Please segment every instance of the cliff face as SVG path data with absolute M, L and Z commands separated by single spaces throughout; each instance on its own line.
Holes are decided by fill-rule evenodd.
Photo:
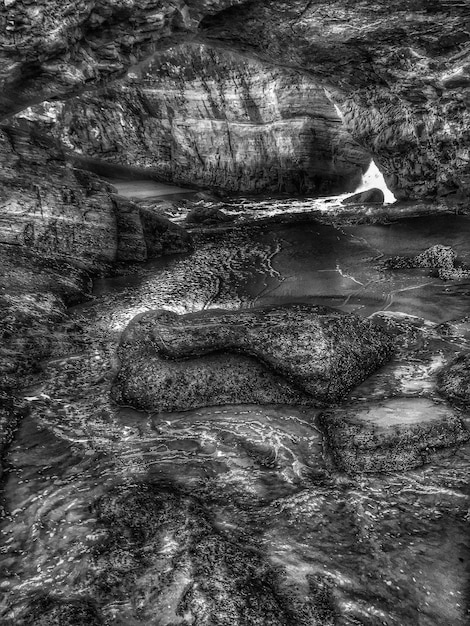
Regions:
M 71 148 L 85 154 L 115 163 L 136 165 L 151 169 L 161 178 L 183 184 L 196 184 L 233 191 L 251 192 L 270 191 L 337 193 L 355 190 L 371 157 L 352 140 L 322 88 L 300 72 L 276 67 L 229 52 L 198 45 L 184 45 L 159 55 L 144 68 L 135 69 L 129 80 L 95 94 L 86 94 L 59 104 L 42 104 L 27 113 L 28 117 L 40 120 L 44 127 Z
M 59 338 L 58 324 L 63 321 L 66 305 L 78 302 L 89 294 L 91 275 L 104 270 L 114 261 L 142 261 L 150 257 L 186 250 L 189 245 L 188 235 L 181 228 L 114 194 L 112 187 L 93 175 L 72 167 L 58 142 L 40 134 L 30 125 L 24 122 L 21 127 L 0 126 L 0 261 L 1 271 L 0 312 L 2 322 L 0 332 L 0 403 L 9 401 L 10 390 L 17 384 L 18 377 L 25 377 L 40 358 L 46 358 Z M 11 425 L 10 415 L 6 421 L 6 434 L 0 410 L 0 452 Z M 15 413 L 14 406 L 8 413 Z
M 329 90 L 331 96 L 340 109 L 351 134 L 374 158 L 398 198 L 417 198 L 467 194 L 470 188 L 469 166 L 468 105 L 470 98 L 470 5 L 460 0 L 397 0 L 390 12 L 390 4 L 384 0 L 357 3 L 346 0 L 294 0 L 287 2 L 224 0 L 193 0 L 164 3 L 154 1 L 114 0 L 28 3 L 24 0 L 7 0 L 0 10 L 0 116 L 22 109 L 32 103 L 77 93 L 124 74 L 126 68 L 161 49 L 192 39 L 266 59 L 283 67 L 300 69 Z

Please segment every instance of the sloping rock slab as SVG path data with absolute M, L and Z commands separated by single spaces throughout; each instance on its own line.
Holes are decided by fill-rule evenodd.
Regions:
M 389 336 L 375 323 L 323 307 L 293 304 L 285 306 L 233 311 L 212 310 L 181 316 L 166 310 L 151 311 L 135 318 L 124 331 L 119 352 L 122 366 L 114 388 L 114 396 L 117 401 L 152 410 L 178 410 L 214 404 L 272 402 L 316 402 L 321 404 L 337 401 L 391 357 L 392 345 Z
M 393 398 L 378 402 L 361 403 L 351 407 L 322 413 L 318 418 L 326 436 L 329 450 L 337 467 L 348 473 L 405 471 L 421 466 L 439 456 L 443 451 L 470 440 L 470 434 L 465 427 L 461 418 L 448 405 L 438 404 L 427 398 Z

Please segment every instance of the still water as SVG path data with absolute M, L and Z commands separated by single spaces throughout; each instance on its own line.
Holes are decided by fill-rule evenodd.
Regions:
M 380 260 L 393 255 L 414 255 L 437 243 L 453 246 L 462 262 L 469 263 L 470 218 L 450 216 L 409 220 L 387 225 L 335 227 L 313 223 L 249 226 L 224 232 L 196 234 L 195 252 L 148 263 L 127 276 L 97 281 L 93 300 L 74 309 L 53 359 L 44 364 L 44 381 L 24 392 L 33 410 L 22 425 L 10 453 L 5 493 L 6 516 L 2 526 L 2 549 L 0 618 L 4 624 L 37 623 L 27 617 L 31 599 L 45 593 L 60 598 L 92 598 L 107 624 L 156 624 L 321 623 L 312 621 L 272 619 L 244 621 L 235 608 L 229 621 L 222 617 L 223 598 L 202 618 L 194 602 L 180 600 L 201 587 L 197 572 L 201 551 L 182 551 L 178 538 L 188 523 L 175 516 L 174 529 L 160 538 L 155 554 L 150 540 L 142 549 L 153 555 L 140 570 L 110 560 L 112 531 L 100 512 L 100 502 L 119 490 L 134 489 L 136 485 L 171 484 L 201 504 L 218 541 L 231 546 L 249 570 L 253 550 L 273 572 L 280 567 L 288 588 L 301 599 L 308 595 L 308 582 L 313 576 L 329 589 L 332 610 L 324 624 L 451 626 L 468 624 L 469 536 L 468 532 L 470 445 L 459 449 L 454 455 L 419 470 L 382 476 L 368 475 L 353 477 L 339 474 L 323 457 L 321 434 L 315 423 L 317 411 L 291 407 L 229 406 L 172 414 L 144 414 L 112 404 L 107 395 L 117 367 L 115 352 L 120 332 L 135 314 L 160 306 L 182 313 L 210 307 L 236 308 L 296 301 L 325 304 L 366 317 L 380 311 L 423 318 L 419 352 L 399 353 L 394 361 L 353 393 L 351 399 L 380 399 L 385 416 L 397 393 L 405 404 L 431 395 L 434 371 L 457 351 L 468 348 L 465 328 L 456 340 L 443 341 L 435 332 L 436 324 L 464 317 L 470 311 L 470 280 L 443 282 L 426 270 L 382 270 Z M 245 606 L 246 593 L 238 589 L 232 563 L 226 556 L 219 586 Z M 106 569 L 118 572 L 113 586 L 101 584 Z M 108 545 L 109 556 L 103 557 L 102 545 Z

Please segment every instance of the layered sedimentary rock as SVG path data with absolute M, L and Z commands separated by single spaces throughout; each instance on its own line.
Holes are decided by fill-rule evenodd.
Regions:
M 0 262 L 2 267 L 0 305 L 2 320 L 0 336 L 0 401 L 6 408 L 7 417 L 0 416 L 0 447 L 10 438 L 15 418 L 23 409 L 9 396 L 19 378 L 30 372 L 40 359 L 47 357 L 57 339 L 57 327 L 65 315 L 67 305 L 77 303 L 90 294 L 91 276 L 108 268 L 114 261 L 140 261 L 167 253 L 180 252 L 189 248 L 190 242 L 186 232 L 152 212 L 114 194 L 112 187 L 95 176 L 73 167 L 57 142 L 38 133 L 27 124 L 22 128 L 0 127 Z
M 359 403 L 349 407 L 322 414 L 319 420 L 326 435 L 330 453 L 338 468 L 349 473 L 364 472 L 388 472 L 410 470 L 429 462 L 445 451 L 469 440 L 470 434 L 465 427 L 461 418 L 445 405 L 439 405 L 427 399 L 417 398 L 393 398 L 380 402 Z
M 161 179 L 243 192 L 292 192 L 338 193 L 355 190 L 370 161 L 370 155 L 352 140 L 322 88 L 303 73 L 245 58 L 239 54 L 198 45 L 184 45 L 157 56 L 152 62 L 134 70 L 130 79 L 94 94 L 87 94 L 60 104 L 48 103 L 39 106 L 26 114 L 71 148 L 84 154 L 114 163 L 148 168 Z
M 288 305 L 279 307 L 233 311 L 208 311 L 180 316 L 169 311 L 156 311 L 143 314 L 132 321 L 123 334 L 119 354 L 121 367 L 114 389 L 114 397 L 119 402 L 150 410 L 169 411 L 217 404 L 271 402 L 321 403 L 336 401 L 390 358 L 393 348 L 389 336 L 373 323 L 329 309 L 306 305 Z

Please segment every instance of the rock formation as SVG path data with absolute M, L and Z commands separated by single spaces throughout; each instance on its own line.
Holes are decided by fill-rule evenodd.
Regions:
M 378 204 L 380 205 L 384 203 L 384 194 L 382 190 L 377 188 L 373 188 L 353 195 L 346 198 L 342 201 L 342 204 Z
M 80 153 L 114 163 L 145 167 L 160 179 L 178 183 L 219 188 L 227 191 L 311 193 L 332 194 L 355 190 L 370 162 L 370 155 L 352 140 L 322 88 L 301 72 L 269 65 L 231 52 L 198 45 L 185 45 L 156 56 L 153 61 L 133 70 L 131 78 L 93 94 L 86 94 L 62 103 L 44 103 L 23 114 L 40 123 L 43 128 Z
M 60 0 L 42 0 L 33 4 L 24 0 L 6 0 L 0 9 L 0 118 L 22 109 L 32 103 L 66 94 L 77 93 L 98 83 L 124 74 L 127 68 L 161 48 L 166 48 L 182 39 L 190 38 L 202 17 L 230 6 L 239 0 L 214 0 L 163 2 L 155 0 L 103 0 L 97 3 L 89 0 L 73 0 L 65 3 Z
M 418 398 L 393 398 L 380 402 L 371 402 L 361 403 L 321 414 L 319 420 L 327 439 L 328 445 L 334 461 L 338 468 L 349 473 L 366 472 L 393 472 L 413 469 L 431 461 L 448 448 L 452 448 L 470 439 L 470 434 L 465 427 L 460 416 L 444 404 L 438 405 L 430 400 Z
M 282 307 L 225 312 L 216 310 L 180 316 L 168 311 L 148 312 L 134 319 L 123 334 L 119 354 L 121 366 L 113 395 L 118 402 L 149 410 L 163 411 L 182 410 L 199 406 L 236 403 L 285 403 L 294 400 L 299 403 L 322 403 L 336 401 L 391 357 L 392 348 L 388 335 L 372 323 L 328 309 L 306 305 L 291 305 Z
M 336 622 L 336 602 L 325 575 L 307 575 L 306 586 L 294 585 L 286 579 L 279 567 L 275 567 L 246 534 L 233 530 L 227 531 L 216 526 L 211 513 L 198 498 L 170 482 L 155 483 L 116 488 L 93 505 L 102 527 L 103 540 L 95 551 L 95 587 L 100 597 L 127 598 L 129 594 L 148 591 L 148 577 L 150 573 L 160 600 L 155 597 L 151 615 L 148 606 L 143 606 L 139 616 L 145 624 L 157 614 L 167 617 L 167 623 L 180 622 L 183 615 L 192 615 L 199 624 L 223 624 L 263 626 L 283 626 L 287 624 L 333 626 Z M 175 588 L 175 578 L 188 581 Z M 168 551 L 168 538 L 172 538 L 171 547 Z
M 392 269 L 430 268 L 437 271 L 437 275 L 443 280 L 457 280 L 470 276 L 470 269 L 456 264 L 457 253 L 449 246 L 436 244 L 414 257 L 403 257 L 399 256 L 388 259 L 384 262 L 384 267 Z
M 467 407 L 470 400 L 470 356 L 467 352 L 459 355 L 454 359 L 445 367 L 439 372 L 437 380 L 437 387 L 440 394 L 451 401 Z
M 431 2 L 400 0 L 394 4 L 392 13 L 386 0 L 356 4 L 337 0 L 330 2 L 308 2 L 304 0 L 277 3 L 275 8 L 269 0 L 260 0 L 229 8 L 202 21 L 201 30 L 209 41 L 220 42 L 229 47 L 241 46 L 245 51 L 291 66 L 301 67 L 329 89 L 353 138 L 370 152 L 385 177 L 388 186 L 398 199 L 432 197 L 468 192 L 470 187 L 468 126 L 469 120 L 468 104 L 470 83 L 469 64 L 469 35 L 470 5 L 458 0 L 437 0 Z

